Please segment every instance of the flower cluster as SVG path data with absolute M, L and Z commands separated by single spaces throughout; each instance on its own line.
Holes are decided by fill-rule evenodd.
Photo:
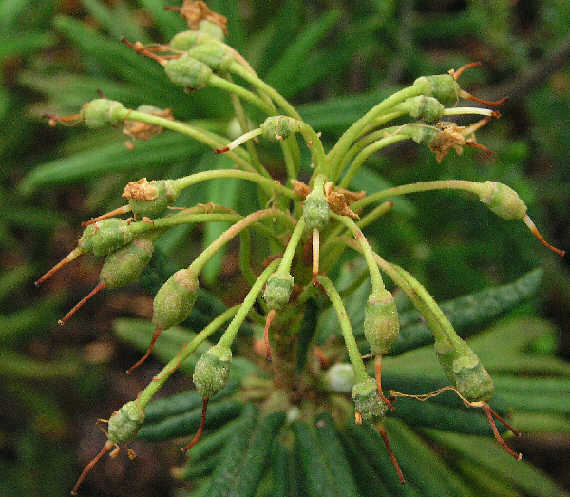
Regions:
M 77 115 L 65 117 L 50 115 L 50 124 L 80 122 L 91 128 L 124 124 L 124 132 L 133 140 L 147 140 L 167 129 L 199 141 L 234 162 L 235 168 L 208 170 L 177 179 L 149 181 L 145 178 L 125 185 L 123 197 L 128 201 L 124 206 L 85 223 L 85 230 L 73 251 L 35 283 L 39 285 L 72 260 L 86 253 L 105 258 L 97 287 L 59 322 L 63 325 L 86 301 L 100 291 L 118 288 L 138 279 L 151 259 L 155 241 L 173 227 L 184 224 L 226 221 L 233 223 L 188 266 L 171 275 L 156 294 L 153 309 L 154 336 L 143 357 L 126 372 L 131 373 L 148 357 L 161 334 L 182 322 L 191 314 L 200 286 L 200 273 L 206 263 L 227 243 L 251 229 L 269 241 L 268 263 L 256 277 L 248 253 L 242 253 L 244 275 L 251 285 L 245 300 L 221 314 L 178 353 L 137 397 L 110 416 L 106 444 L 78 480 L 74 493 L 93 465 L 107 452 L 133 441 L 145 423 L 145 408 L 170 375 L 207 339 L 230 321 L 216 343 L 203 353 L 195 365 L 193 379 L 202 401 L 201 423 L 197 435 L 186 448 L 192 447 L 199 439 L 205 423 L 208 402 L 226 387 L 232 366 L 232 349 L 241 325 L 247 318 L 264 323 L 263 353 L 272 366 L 275 388 L 286 393 L 286 405 L 294 404 L 301 388 L 290 379 L 299 321 L 309 300 L 327 296 L 337 315 L 351 367 L 350 385 L 356 424 L 373 423 L 391 451 L 383 420 L 396 397 L 407 395 L 424 400 L 421 395 L 392 392 L 390 399 L 382 390 L 382 360 L 399 336 L 400 326 L 395 299 L 383 281 L 383 272 L 402 290 L 425 319 L 432 332 L 437 358 L 453 389 L 468 407 L 483 409 L 499 443 L 516 458 L 522 457 L 506 445 L 494 424 L 494 417 L 510 428 L 488 404 L 494 392 L 493 381 L 475 353 L 460 336 L 425 288 L 406 270 L 376 254 L 362 230 L 390 211 L 392 197 L 431 190 L 460 190 L 476 195 L 491 211 L 506 220 L 522 220 L 544 245 L 563 255 L 544 241 L 528 216 L 526 207 L 516 192 L 502 183 L 453 180 L 412 183 L 369 194 L 349 191 L 355 175 L 371 155 L 392 144 L 407 140 L 428 146 L 440 162 L 452 150 L 461 155 L 464 145 L 487 149 L 476 141 L 475 132 L 500 114 L 485 107 L 457 106 L 462 98 L 492 106 L 504 102 L 486 102 L 461 89 L 457 79 L 468 66 L 443 74 L 421 77 L 373 107 L 347 130 L 327 153 L 321 137 L 276 90 L 261 80 L 240 54 L 224 43 L 225 18 L 208 10 L 202 2 L 187 2 L 179 9 L 192 29 L 177 34 L 168 45 L 150 45 L 122 40 L 136 52 L 160 64 L 169 80 L 189 94 L 208 86 L 230 93 L 242 131 L 234 141 L 205 129 L 176 120 L 169 110 L 146 106 L 133 109 L 103 97 L 87 103 Z M 374 364 L 373 375 L 365 364 L 341 297 L 329 275 L 346 247 L 359 252 L 366 262 L 371 288 L 365 307 L 363 331 Z M 269 207 L 244 215 L 220 205 L 207 203 L 171 210 L 184 188 L 221 178 L 233 178 L 255 183 Z M 287 180 L 281 183 L 273 178 L 260 160 L 255 148 L 259 142 L 275 143 L 282 149 Z M 301 158 L 297 136 L 310 151 L 312 174 L 303 181 L 298 178 Z M 465 127 L 446 121 L 449 116 L 476 115 L 482 120 Z M 246 104 L 254 116 L 264 115 L 258 126 L 251 129 L 240 102 Z M 405 479 L 394 455 L 391 459 L 402 483 Z M 311 386 L 326 395 L 326 388 Z

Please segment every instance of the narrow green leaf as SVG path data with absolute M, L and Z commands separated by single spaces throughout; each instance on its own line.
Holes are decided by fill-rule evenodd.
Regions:
M 60 159 L 39 165 L 22 180 L 18 187 L 19 192 L 26 195 L 34 192 L 46 185 L 51 184 L 91 179 L 104 174 L 120 171 L 128 171 L 134 174 L 137 169 L 151 166 L 156 169 L 168 166 L 171 162 L 179 160 L 186 160 L 202 149 L 202 145 L 176 133 L 164 133 L 146 142 L 137 142 L 135 150 L 127 150 L 123 143 L 115 143 L 93 150 L 78 153 L 70 157 Z
M 41 379 L 41 380 L 69 378 L 77 375 L 79 371 L 79 364 L 76 360 L 67 359 L 63 360 L 41 361 L 32 359 L 25 355 L 3 349 L 0 364 L 0 374 L 6 377 L 13 377 L 29 379 Z
M 527 463 L 517 461 L 503 450 L 494 440 L 489 440 L 474 436 L 428 430 L 427 434 L 440 445 L 456 452 L 472 463 L 482 468 L 486 471 L 507 482 L 516 488 L 520 489 L 527 495 L 539 497 L 547 495 L 551 497 L 560 497 L 568 495 L 550 479 L 539 470 Z
M 236 210 L 238 205 L 241 180 L 224 179 L 211 181 L 206 186 L 209 201 Z M 219 275 L 223 259 L 227 251 L 227 246 L 224 246 L 211 258 L 201 271 L 201 276 L 204 282 L 208 285 L 213 285 L 217 279 Z M 223 222 L 217 222 L 213 223 L 207 223 L 204 227 L 204 234 L 203 238 L 204 248 L 208 246 L 221 235 L 224 231 L 230 227 L 231 223 Z M 230 169 L 234 166 L 232 161 L 223 156 L 218 156 L 209 160 L 209 169 Z
M 55 43 L 56 39 L 54 35 L 50 33 L 37 33 L 29 32 L 24 36 L 0 35 L 0 61 L 9 57 L 21 56 L 25 56 L 33 53 L 37 51 L 48 47 Z
M 163 36 L 165 41 L 169 41 L 173 36 L 187 28 L 187 27 L 180 15 L 175 12 L 165 10 L 166 3 L 162 0 L 139 0 L 139 2 L 150 14 L 156 26 Z
M 81 0 L 83 4 L 89 13 L 102 27 L 106 29 L 113 39 L 120 40 L 121 36 L 125 36 L 129 39 L 146 42 L 147 38 L 144 31 L 135 21 L 131 11 L 129 16 L 128 13 L 120 3 L 111 8 L 109 8 L 97 0 Z
M 145 423 L 156 423 L 170 417 L 200 408 L 202 404 L 202 399 L 197 391 L 189 391 L 160 398 L 151 402 L 145 409 Z M 216 402 L 234 393 L 237 388 L 237 382 L 231 382 L 210 401 Z M 203 449 L 192 450 L 194 455 Z
M 65 299 L 64 293 L 57 295 L 52 295 L 36 302 L 34 306 L 28 307 L 9 314 L 0 314 L 0 345 L 15 344 L 27 339 L 34 335 L 38 335 L 46 333 L 51 329 L 56 322 L 59 315 L 59 310 Z
M 299 0 L 286 0 L 281 3 L 275 17 L 282 21 L 267 24 L 271 28 L 271 35 L 263 51 L 265 56 L 259 58 L 259 62 L 255 66 L 259 74 L 264 77 L 274 58 L 274 55 L 283 53 L 286 49 L 290 40 L 293 39 L 298 28 L 301 23 L 302 7 L 302 2 Z
M 12 269 L 4 272 L 0 274 L 0 301 L 16 292 L 27 282 L 31 280 L 35 273 L 34 267 L 28 264 L 21 264 Z
M 450 320 L 457 332 L 464 334 L 475 329 L 481 329 L 490 322 L 505 314 L 535 294 L 541 284 L 542 270 L 538 269 L 530 272 L 512 283 L 488 289 L 473 295 L 460 297 L 444 303 L 439 306 Z M 391 354 L 398 354 L 433 342 L 433 338 L 427 325 L 423 323 L 417 324 L 420 320 L 420 316 L 415 310 L 402 316 L 400 335 L 392 347 Z
M 334 468 L 330 468 L 327 464 L 326 458 L 318 441 L 314 428 L 297 420 L 292 425 L 293 431 L 295 435 L 295 456 L 300 462 L 303 472 L 306 491 L 308 497 L 341 497 L 335 481 Z
M 379 90 L 368 93 L 332 98 L 322 102 L 300 105 L 297 109 L 303 117 L 305 121 L 312 125 L 317 131 L 332 131 L 337 132 L 342 131 L 365 114 L 370 108 L 379 103 L 390 95 L 396 89 Z
M 157 441 L 194 435 L 200 424 L 201 420 L 201 407 L 187 412 L 171 416 L 156 423 L 145 423 L 138 434 L 138 438 L 147 441 Z M 210 429 L 220 426 L 233 419 L 240 413 L 243 403 L 233 400 L 214 402 L 208 409 L 205 426 Z
M 274 412 L 263 417 L 258 423 L 254 432 L 246 454 L 243 458 L 242 466 L 238 474 L 231 487 L 231 494 L 236 497 L 249 497 L 255 494 L 257 488 L 269 460 L 269 455 L 273 441 L 285 418 L 285 412 Z
M 321 447 L 328 466 L 333 471 L 334 477 L 340 493 L 343 497 L 356 496 L 358 494 L 355 482 L 346 455 L 342 446 L 331 415 L 328 413 L 322 413 L 315 418 L 315 424 L 317 440 Z
M 83 23 L 66 16 L 57 16 L 54 20 L 55 27 L 81 49 L 82 53 L 94 58 L 108 73 L 117 75 L 126 81 L 137 83 L 142 87 L 151 90 L 157 97 L 164 96 L 168 101 L 168 93 L 167 89 L 169 85 L 161 67 L 144 58 L 118 41 L 111 41 L 88 27 Z
M 265 81 L 269 84 L 276 87 L 285 97 L 291 96 L 291 82 L 294 82 L 297 77 L 298 71 L 301 71 L 309 57 L 312 50 L 326 35 L 336 24 L 341 15 L 341 11 L 337 10 L 330 10 L 314 21 L 301 33 L 296 38 L 288 47 L 283 54 L 267 74 Z
M 348 459 L 351 465 L 354 477 L 358 487 L 359 492 L 365 497 L 376 497 L 379 495 L 385 496 L 390 494 L 377 470 L 373 467 L 362 451 L 357 445 L 355 440 L 345 432 L 341 432 L 342 442 L 347 454 Z
M 232 487 L 238 474 L 241 469 L 245 454 L 251 442 L 258 416 L 258 408 L 253 404 L 246 404 L 240 417 L 243 423 L 240 427 L 228 441 L 223 450 L 220 456 L 220 463 L 214 473 L 212 480 L 212 484 L 207 494 L 210 497 L 220 497 L 227 494 L 227 489 Z
M 433 451 L 409 428 L 401 422 L 394 419 L 386 419 L 386 429 L 395 454 L 408 481 L 418 487 L 423 495 L 437 497 L 446 496 L 469 495 L 469 489 L 446 465 L 440 458 L 436 457 Z M 373 436 L 379 436 L 374 430 L 370 430 Z

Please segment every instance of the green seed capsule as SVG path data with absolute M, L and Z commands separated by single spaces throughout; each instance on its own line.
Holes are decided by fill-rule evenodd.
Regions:
M 124 105 L 119 102 L 106 99 L 96 99 L 84 105 L 81 111 L 81 117 L 88 128 L 99 128 L 108 125 L 115 125 L 120 123 L 123 119 L 124 115 L 123 113 L 126 109 Z
M 366 339 L 370 345 L 371 353 L 375 355 L 388 353 L 392 344 L 398 336 L 400 327 L 395 300 L 388 290 L 384 290 L 377 295 L 371 294 L 365 307 L 364 332 Z
M 203 43 L 210 42 L 213 40 L 208 34 L 195 30 L 187 30 L 178 33 L 174 36 L 170 42 L 170 47 L 176 50 L 185 51 Z
M 330 217 L 330 207 L 322 189 L 315 188 L 306 198 L 303 208 L 303 217 L 307 227 L 310 231 L 316 229 L 321 231 L 328 225 Z
M 128 229 L 128 222 L 125 220 L 113 218 L 100 221 L 87 226 L 82 236 L 78 242 L 78 246 L 86 253 L 90 253 L 96 256 L 107 256 L 126 245 L 133 240 L 134 236 Z
M 494 390 L 494 383 L 478 357 L 469 347 L 466 343 L 462 343 L 462 351 L 458 352 L 456 347 L 436 342 L 435 347 L 437 358 L 450 382 L 454 384 L 458 391 L 466 398 L 470 401 L 488 401 L 492 397 Z
M 187 55 L 184 55 L 177 59 L 168 60 L 164 66 L 165 71 L 168 77 L 174 84 L 185 87 L 189 87 L 193 89 L 199 89 L 207 86 L 209 80 L 212 75 L 212 69 L 194 58 Z
M 455 384 L 459 392 L 470 401 L 483 401 L 488 402 L 494 394 L 494 384 L 492 379 L 482 364 L 478 357 L 474 354 L 469 354 L 461 357 L 453 361 L 453 371 L 455 380 Z
M 219 71 L 227 71 L 229 68 L 235 60 L 235 56 L 231 53 L 222 45 L 211 43 L 203 43 L 187 51 L 188 55 L 195 58 L 210 67 L 211 69 Z
M 140 238 L 131 242 L 124 247 L 114 252 L 107 257 L 100 273 L 100 281 L 104 283 L 106 289 L 120 288 L 139 278 L 152 257 L 154 246 L 153 242 L 146 238 Z
M 446 107 L 435 98 L 425 95 L 421 95 L 407 100 L 402 104 L 402 108 L 406 108 L 410 116 L 414 119 L 420 120 L 425 122 L 432 123 L 440 120 Z
M 192 270 L 187 268 L 178 271 L 171 276 L 162 286 L 155 297 L 153 305 L 153 322 L 156 327 L 162 330 L 167 329 L 181 322 L 189 316 L 196 300 L 199 287 L 198 275 Z
M 264 292 L 263 297 L 270 309 L 281 310 L 289 301 L 294 285 L 294 278 L 290 275 L 286 275 L 286 276 L 274 274 L 268 279 Z
M 458 94 L 460 90 L 459 86 L 450 74 L 440 74 L 442 75 L 422 76 L 414 81 L 413 86 L 419 89 L 422 95 L 432 97 L 436 99 L 445 106 L 450 106 L 455 105 L 458 99 Z
M 128 200 L 131 210 L 135 216 L 153 218 L 159 217 L 167 208 L 169 204 L 173 203 L 179 195 L 179 191 L 176 187 L 176 182 L 172 180 L 165 180 L 148 182 L 145 177 L 136 182 L 130 182 L 126 185 L 122 196 Z
M 365 380 L 354 385 L 352 389 L 352 399 L 354 404 L 354 408 L 356 412 L 360 413 L 363 421 L 369 421 L 374 422 L 378 421 L 384 417 L 388 407 L 384 401 L 378 393 L 376 381 L 370 377 Z
M 269 141 L 275 142 L 284 140 L 299 130 L 299 123 L 297 120 L 287 116 L 283 116 L 272 116 L 268 118 L 262 123 L 260 127 L 263 131 L 262 136 Z
M 230 348 L 219 345 L 215 345 L 202 355 L 196 364 L 193 376 L 193 380 L 199 393 L 202 398 L 211 398 L 219 392 L 225 387 L 230 371 L 232 360 L 232 353 Z
M 217 24 L 204 19 L 200 21 L 199 32 L 207 35 L 211 37 L 220 42 L 224 41 L 225 37 L 224 30 Z
M 519 196 L 516 191 L 504 184 L 497 182 L 488 181 L 483 183 L 486 188 L 485 192 L 480 194 L 480 200 L 487 205 L 490 210 L 500 217 L 507 220 L 521 220 L 526 215 L 527 207 Z
M 136 438 L 138 433 L 144 422 L 144 414 L 138 401 L 129 401 L 118 411 L 114 412 L 110 418 L 108 424 L 108 439 L 119 445 L 131 442 Z

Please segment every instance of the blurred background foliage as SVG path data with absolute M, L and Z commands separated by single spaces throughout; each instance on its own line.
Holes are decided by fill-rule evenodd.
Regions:
M 185 25 L 175 14 L 162 10 L 172 2 L 157 0 L 43 0 L 0 0 L 0 60 L 3 84 L 0 90 L 0 372 L 0 496 L 66 495 L 79 469 L 101 442 L 93 423 L 136 395 L 153 374 L 152 362 L 141 374 L 126 378 L 122 370 L 137 358 L 137 351 L 111 334 L 113 320 L 119 316 L 149 318 L 153 298 L 139 286 L 99 296 L 61 330 L 56 319 L 97 283 L 98 261 L 83 257 L 37 291 L 30 282 L 75 246 L 81 221 L 121 205 L 121 190 L 127 181 L 178 177 L 204 168 L 223 167 L 225 162 L 197 143 L 166 133 L 129 151 L 119 129 L 90 131 L 81 126 L 50 128 L 41 117 L 43 113 L 72 114 L 102 90 L 105 96 L 133 107 L 145 103 L 171 108 L 178 119 L 194 121 L 227 135 L 232 113 L 227 96 L 208 88 L 189 98 L 168 83 L 160 68 L 119 44 L 120 36 L 145 42 L 166 42 Z M 518 191 L 545 237 L 558 247 L 570 248 L 568 156 L 570 103 L 568 69 L 570 4 L 563 0 L 431 0 L 302 1 L 298 0 L 218 0 L 207 4 L 228 17 L 229 43 L 242 52 L 261 76 L 296 104 L 300 113 L 329 143 L 379 99 L 422 75 L 440 73 L 478 59 L 484 67 L 464 73 L 461 86 L 485 98 L 511 97 L 500 118 L 481 131 L 477 138 L 494 152 L 491 158 L 470 149 L 461 157 L 451 154 L 439 165 L 426 148 L 401 143 L 374 157 L 351 186 L 371 191 L 388 185 L 439 178 L 503 181 Z M 540 265 L 546 270 L 539 294 L 514 312 L 525 319 L 511 323 L 511 333 L 479 353 L 483 361 L 526 325 L 534 330 L 531 341 L 522 345 L 526 361 L 538 360 L 525 374 L 557 376 L 566 398 L 570 390 L 567 360 L 570 354 L 568 259 L 559 260 L 537 243 L 522 224 L 506 223 L 467 197 L 453 193 L 436 193 L 411 196 L 368 232 L 381 255 L 408 268 L 439 302 L 512 281 Z M 570 452 L 568 408 L 547 405 L 555 401 L 534 386 L 519 395 L 509 394 L 522 429 L 535 429 L 515 445 L 562 486 L 570 489 L 567 468 Z M 168 468 L 180 461 L 175 452 L 156 444 L 140 446 L 138 464 L 115 460 L 93 476 L 84 488 L 85 495 L 175 495 Z M 194 318 L 206 322 L 220 305 L 234 303 L 246 290 L 234 254 L 226 253 L 210 263 L 204 277 L 210 302 Z M 158 244 L 170 271 L 188 263 L 203 239 L 212 240 L 224 228 L 176 228 Z M 457 447 L 443 455 L 479 489 L 485 480 L 484 449 L 477 438 L 469 449 L 483 466 L 458 456 L 464 448 L 450 434 L 432 433 L 431 444 Z M 247 211 L 252 201 L 229 180 L 186 193 L 179 201 L 182 206 L 209 200 Z M 540 477 L 515 468 L 510 495 L 553 495 Z M 273 149 L 262 151 L 276 178 L 283 169 Z M 170 392 L 191 388 L 190 378 L 180 375 L 167 387 Z M 489 371 L 501 373 L 501 357 L 490 366 Z M 517 357 L 505 377 L 517 373 Z M 404 356 L 393 359 L 405 370 Z M 351 438 L 344 445 L 350 454 Z

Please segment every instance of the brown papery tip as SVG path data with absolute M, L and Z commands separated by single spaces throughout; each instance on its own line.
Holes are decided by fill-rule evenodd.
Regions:
M 182 450 L 186 452 L 192 448 L 200 439 L 205 424 L 207 409 L 209 398 L 204 396 L 202 399 L 202 404 L 201 419 L 199 428 L 196 434 L 189 444 L 185 446 Z
M 559 255 L 560 257 L 564 257 L 567 251 L 556 248 L 545 240 L 540 233 L 537 228 L 533 221 L 526 214 L 522 220 L 527 226 L 531 232 L 545 247 Z
M 162 333 L 162 329 L 156 328 L 153 335 L 152 339 L 147 349 L 142 357 L 132 366 L 126 371 L 126 374 L 130 374 L 144 363 L 152 351 L 156 342 L 158 338 Z
M 226 146 L 215 150 L 216 155 L 217 154 L 221 154 L 230 151 L 230 147 L 228 146 Z

